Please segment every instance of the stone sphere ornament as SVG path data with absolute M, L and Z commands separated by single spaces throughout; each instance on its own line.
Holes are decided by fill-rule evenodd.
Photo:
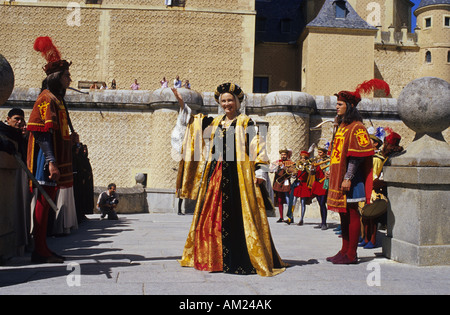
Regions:
M 411 82 L 403 89 L 398 98 L 397 109 L 400 117 L 407 126 L 418 134 L 430 134 L 439 133 L 450 127 L 450 86 L 448 82 L 442 79 L 435 77 L 422 77 Z
M 411 144 L 407 147 L 405 153 L 392 159 L 391 165 L 396 166 L 422 166 L 427 167 L 450 166 L 450 146 L 443 137 L 442 132 L 450 126 L 450 87 L 447 81 L 434 77 L 422 77 L 411 82 L 403 89 L 399 96 L 397 103 L 397 110 L 402 121 L 411 129 L 416 132 L 415 138 Z
M 141 184 L 143 184 L 145 180 L 145 175 L 142 173 L 138 173 L 137 175 L 136 173 L 135 179 L 136 183 Z
M 14 74 L 13 70 L 11 66 L 4 56 L 0 54 L 0 106 L 4 104 L 7 101 L 11 94 L 13 90 L 14 86 Z

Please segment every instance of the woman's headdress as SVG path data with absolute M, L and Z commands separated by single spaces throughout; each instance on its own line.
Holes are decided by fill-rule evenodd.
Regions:
M 219 99 L 221 94 L 226 93 L 234 94 L 239 100 L 242 104 L 242 102 L 245 96 L 243 91 L 237 84 L 231 83 L 223 83 L 216 88 L 214 96 L 216 101 L 219 103 Z

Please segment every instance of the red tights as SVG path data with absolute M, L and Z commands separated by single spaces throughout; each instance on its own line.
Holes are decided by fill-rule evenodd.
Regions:
M 48 215 L 50 206 L 43 195 L 39 191 L 38 194 L 34 214 L 34 224 L 33 233 L 35 244 L 35 252 L 39 255 L 43 257 L 48 257 L 52 255 L 52 253 L 47 246 L 47 240 L 46 242 L 47 234 Z M 55 200 L 56 193 L 57 191 L 57 187 L 47 186 L 43 186 L 45 190 L 52 200 Z
M 279 209 L 280 219 L 283 219 L 283 205 L 286 201 L 285 200 L 286 197 L 284 192 L 277 192 L 276 195 L 278 205 Z
M 342 236 L 342 247 L 340 251 L 341 254 L 346 254 L 349 259 L 352 260 L 356 259 L 358 241 L 360 234 L 361 228 L 360 217 L 357 203 L 353 203 L 347 205 L 347 212 L 343 213 L 340 213 Z
M 362 221 L 364 229 L 365 242 L 368 243 L 369 241 L 374 245 L 376 244 L 377 224 L 374 219 L 363 219 Z
M 284 211 L 283 207 L 283 203 L 280 201 L 282 199 L 280 198 L 278 202 L 279 212 L 280 218 L 283 219 L 283 209 Z

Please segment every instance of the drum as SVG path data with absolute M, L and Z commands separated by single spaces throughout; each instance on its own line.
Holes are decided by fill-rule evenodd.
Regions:
M 388 201 L 384 199 L 377 199 L 370 204 L 366 204 L 362 209 L 361 214 L 363 218 L 368 219 L 375 219 L 386 213 Z

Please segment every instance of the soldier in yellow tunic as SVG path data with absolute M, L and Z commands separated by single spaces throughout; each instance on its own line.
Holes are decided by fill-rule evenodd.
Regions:
M 245 96 L 238 84 L 226 83 L 217 87 L 215 94 L 216 100 L 225 111 L 225 115 L 220 115 L 215 118 L 207 117 L 202 118 L 201 128 L 192 127 L 196 132 L 189 137 L 202 141 L 197 134 L 207 127 L 211 126 L 210 148 L 208 157 L 202 174 L 197 173 L 187 180 L 200 187 L 192 223 L 190 228 L 180 265 L 212 272 L 224 272 L 238 274 L 249 274 L 256 273 L 262 276 L 272 276 L 284 271 L 286 264 L 280 259 L 272 240 L 262 193 L 259 185 L 263 184 L 261 173 L 267 171 L 268 160 L 263 139 L 257 133 L 253 121 L 247 116 L 239 112 L 240 104 Z M 186 106 L 178 92 L 172 89 L 183 111 Z M 193 149 L 195 142 L 185 141 L 192 144 Z

